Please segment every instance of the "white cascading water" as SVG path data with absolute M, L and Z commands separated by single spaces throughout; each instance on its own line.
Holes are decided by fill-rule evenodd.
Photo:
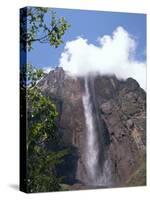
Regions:
M 91 104 L 87 78 L 85 78 L 85 93 L 83 96 L 82 100 L 83 102 L 84 112 L 86 123 L 86 139 L 85 156 L 86 168 L 88 176 L 88 185 L 95 186 L 108 186 L 111 182 L 111 176 L 110 167 L 109 169 L 110 164 L 108 160 L 106 160 L 104 161 L 103 170 L 104 168 L 103 173 L 100 173 L 99 164 L 99 158 L 98 160 L 99 153 L 99 142 L 97 138 L 97 134 L 95 128 L 93 116 L 92 111 L 92 106 Z
M 94 125 L 93 117 L 92 112 L 92 107 L 90 101 L 90 96 L 89 92 L 88 83 L 87 79 L 85 79 L 85 93 L 83 96 L 83 104 L 85 116 L 86 124 L 86 135 L 87 133 L 86 142 L 86 154 L 85 156 L 86 166 L 88 174 L 88 178 L 91 185 L 98 185 L 97 178 L 98 178 L 97 176 L 98 158 L 98 151 L 97 142 L 96 133 Z

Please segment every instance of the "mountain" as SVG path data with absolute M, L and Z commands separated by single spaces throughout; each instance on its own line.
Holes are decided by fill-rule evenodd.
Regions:
M 119 80 L 114 76 L 102 76 L 98 74 L 90 74 L 86 77 L 78 77 L 72 76 L 61 68 L 56 68 L 44 76 L 44 77 L 37 85 L 45 96 L 49 96 L 56 105 L 59 116 L 57 121 L 58 131 L 62 138 L 64 146 L 71 146 L 73 150 L 72 156 L 68 157 L 66 162 L 59 171 L 66 177 L 65 183 L 72 189 L 76 189 L 96 187 L 118 187 L 125 186 L 146 185 L 146 171 L 145 166 L 146 158 L 146 93 L 139 85 L 136 80 L 129 78 L 126 80 Z

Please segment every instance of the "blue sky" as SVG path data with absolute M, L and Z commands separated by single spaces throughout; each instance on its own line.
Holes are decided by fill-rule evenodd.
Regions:
M 88 39 L 88 42 L 97 45 L 98 42 L 97 39 L 100 36 L 107 35 L 111 35 L 114 30 L 119 26 L 121 26 L 131 34 L 135 39 L 137 44 L 136 59 L 142 61 L 146 59 L 145 55 L 146 41 L 146 15 L 142 14 L 121 13 L 113 12 L 91 11 L 80 10 L 62 9 L 54 9 L 56 12 L 58 17 L 64 16 L 67 21 L 72 25 L 67 31 L 63 38 L 64 43 L 57 48 L 50 47 L 50 44 L 45 44 L 35 43 L 33 46 L 34 49 L 28 53 L 28 63 L 32 63 L 36 67 L 58 66 L 60 57 L 65 45 L 67 41 L 75 40 L 79 36 Z

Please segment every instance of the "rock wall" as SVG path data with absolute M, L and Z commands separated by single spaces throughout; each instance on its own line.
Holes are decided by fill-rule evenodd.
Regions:
M 119 80 L 114 76 L 109 77 L 100 75 L 94 76 L 90 75 L 88 78 L 88 83 L 91 96 L 91 99 L 95 124 L 97 130 L 100 146 L 99 145 L 100 151 L 99 160 L 101 168 L 99 170 L 103 171 L 103 169 L 108 168 L 107 176 L 110 178 L 110 186 L 114 187 L 117 186 L 125 186 L 134 173 L 140 166 L 141 162 L 145 162 L 146 129 L 146 96 L 145 92 L 134 79 L 129 78 L 125 81 Z M 59 114 L 58 122 L 58 130 L 63 139 L 64 145 L 68 146 L 71 145 L 77 150 L 74 156 L 69 158 L 70 165 L 66 165 L 68 170 L 64 170 L 67 176 L 68 183 L 79 183 L 83 185 L 86 182 L 87 174 L 85 166 L 85 140 L 86 136 L 85 119 L 82 100 L 85 88 L 84 87 L 84 78 L 73 77 L 68 74 L 61 68 L 57 68 L 48 74 L 38 83 L 38 87 L 40 88 L 44 95 L 49 96 L 56 103 Z M 136 185 L 141 184 L 139 181 Z

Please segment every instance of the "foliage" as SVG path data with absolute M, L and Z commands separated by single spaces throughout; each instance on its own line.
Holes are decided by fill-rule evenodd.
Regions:
M 20 33 L 21 49 L 30 51 L 33 47 L 33 43 L 36 42 L 44 43 L 48 43 L 52 46 L 56 47 L 57 48 L 60 44 L 64 43 L 63 42 L 62 38 L 66 31 L 70 26 L 64 17 L 58 18 L 56 17 L 56 13 L 51 9 L 46 8 L 34 7 L 29 7 L 21 10 L 20 17 Z M 47 22 L 45 18 L 46 14 L 48 19 L 49 16 L 49 21 Z
M 55 106 L 50 99 L 45 97 L 38 88 L 36 84 L 43 77 L 44 73 L 41 69 L 33 68 L 31 64 L 25 64 L 21 66 L 20 75 L 20 85 L 21 107 L 20 106 L 21 117 L 26 116 L 26 112 L 24 109 L 25 104 L 22 102 L 27 102 L 27 135 L 26 139 L 27 145 L 27 175 L 26 179 L 27 183 L 27 192 L 36 192 L 57 191 L 61 189 L 62 177 L 57 175 L 57 169 L 64 160 L 64 156 L 68 154 L 68 150 L 64 148 L 60 144 L 60 138 L 57 132 L 56 125 L 56 119 L 58 114 Z M 47 43 L 57 48 L 63 42 L 62 38 L 66 31 L 70 26 L 67 22 L 64 17 L 58 18 L 56 17 L 56 13 L 50 9 L 46 8 L 37 8 L 30 7 L 21 9 L 20 18 L 20 45 L 21 51 L 28 51 L 32 50 L 34 42 Z
M 21 86 L 26 88 L 27 87 L 31 87 L 35 86 L 35 85 L 39 79 L 43 77 L 44 73 L 42 69 L 38 68 L 34 69 L 31 64 L 26 64 L 28 65 L 23 65 L 21 66 L 20 75 L 20 80 Z
M 63 161 L 64 156 L 68 154 L 68 150 L 66 149 L 59 148 L 60 139 L 57 133 L 56 124 L 56 119 L 58 114 L 55 106 L 50 99 L 43 96 L 41 92 L 36 85 L 37 80 L 42 77 L 43 71 L 38 69 L 33 69 L 31 65 L 27 66 L 27 71 L 22 71 L 21 94 L 21 96 L 26 89 L 26 93 L 27 107 L 27 123 L 28 121 L 27 130 L 27 135 L 26 139 L 27 145 L 27 189 L 28 192 L 36 192 L 57 191 L 61 189 L 60 184 L 63 178 L 57 176 L 56 169 Z M 24 84 L 26 79 L 24 80 L 25 76 L 31 84 Z M 28 87 L 25 86 L 28 85 Z
M 58 144 L 58 135 L 56 134 L 56 130 L 55 119 L 57 115 L 56 109 L 54 104 L 52 104 L 50 100 L 45 98 L 38 90 L 37 88 L 32 88 L 34 89 L 29 89 L 28 94 L 28 123 L 27 144 L 28 160 L 27 158 L 28 167 L 27 171 L 28 183 L 28 191 L 31 192 L 55 191 L 61 190 L 60 189 L 59 181 L 60 183 L 61 179 L 56 177 L 56 166 L 63 162 L 63 158 L 66 154 L 68 150 L 54 151 L 49 147 Z

